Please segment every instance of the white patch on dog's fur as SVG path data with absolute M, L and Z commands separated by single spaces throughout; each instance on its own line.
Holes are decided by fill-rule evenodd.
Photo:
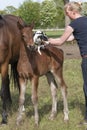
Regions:
M 40 49 L 43 48 L 44 48 L 44 43 L 43 45 L 42 41 L 45 41 L 45 44 L 49 44 L 48 39 L 46 35 L 46 34 L 39 30 L 37 31 L 36 31 L 33 37 L 34 42 L 37 46 L 38 48 L 38 52 L 41 56 L 41 52 Z

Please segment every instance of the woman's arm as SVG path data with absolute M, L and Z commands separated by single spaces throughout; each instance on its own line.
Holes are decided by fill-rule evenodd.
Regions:
M 69 43 L 69 41 L 73 41 L 75 39 L 72 33 L 67 40 Z
M 54 38 L 56 39 L 50 38 L 48 39 L 49 43 L 55 45 L 61 45 L 66 41 L 70 41 L 74 40 L 74 36 L 72 36 L 73 28 L 71 26 L 67 26 L 63 34 L 60 38 Z

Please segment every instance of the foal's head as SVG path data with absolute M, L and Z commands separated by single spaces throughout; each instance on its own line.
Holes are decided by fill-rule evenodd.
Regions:
M 20 23 L 22 22 L 18 21 L 18 26 L 21 32 L 21 35 L 23 40 L 26 44 L 26 46 L 30 49 L 31 48 L 32 49 L 34 45 L 33 38 L 33 30 L 34 24 L 33 23 L 30 25 L 24 25 Z

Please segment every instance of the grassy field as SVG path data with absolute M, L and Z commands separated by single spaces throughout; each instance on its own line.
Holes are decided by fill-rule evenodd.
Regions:
M 46 35 L 49 37 L 55 38 L 61 36 L 63 34 L 64 30 L 56 30 L 52 31 L 45 31 Z
M 0 127 L 0 130 L 38 130 L 86 130 L 86 127 L 83 126 L 79 127 L 78 124 L 83 118 L 84 116 L 84 99 L 83 90 L 82 83 L 83 85 L 82 78 L 80 64 L 81 61 L 78 59 L 68 59 L 70 60 L 65 60 L 64 65 L 64 78 L 66 83 L 68 87 L 68 96 L 69 114 L 69 121 L 68 123 L 64 123 L 63 118 L 63 105 L 62 98 L 60 90 L 60 88 L 58 88 L 58 110 L 57 117 L 52 121 L 48 119 L 51 111 L 51 98 L 50 89 L 47 82 L 45 77 L 44 76 L 40 78 L 39 89 L 38 88 L 39 104 L 39 112 L 40 118 L 39 127 L 37 128 L 35 128 L 34 123 L 33 110 L 33 106 L 31 100 L 31 87 L 30 81 L 28 84 L 26 94 L 26 98 L 25 105 L 26 111 L 25 115 L 24 120 L 20 126 L 18 128 L 16 125 L 16 121 L 18 105 L 18 90 L 14 90 L 13 86 L 12 88 L 11 86 L 11 91 L 13 103 L 11 111 L 9 114 L 8 121 L 8 125 Z M 1 101 L 0 103 L 0 114 L 1 112 Z M 0 116 L 0 122 L 1 120 L 1 114 Z

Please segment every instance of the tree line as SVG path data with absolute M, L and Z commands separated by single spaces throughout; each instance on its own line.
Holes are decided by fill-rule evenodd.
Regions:
M 34 22 L 35 24 L 35 28 L 45 28 L 43 29 L 50 28 L 63 28 L 65 25 L 65 17 L 63 8 L 66 3 L 70 1 L 68 0 L 45 0 L 42 2 L 41 3 L 37 2 L 33 2 L 33 0 L 26 0 L 17 8 L 16 8 L 12 6 L 8 6 L 3 10 L 0 11 L 0 14 L 11 14 L 19 16 L 23 18 L 26 22 L 26 23 L 30 24 L 28 23 Z M 84 12 L 82 12 L 86 15 L 87 15 L 86 6 L 87 8 L 87 3 L 85 3 L 84 6 Z

